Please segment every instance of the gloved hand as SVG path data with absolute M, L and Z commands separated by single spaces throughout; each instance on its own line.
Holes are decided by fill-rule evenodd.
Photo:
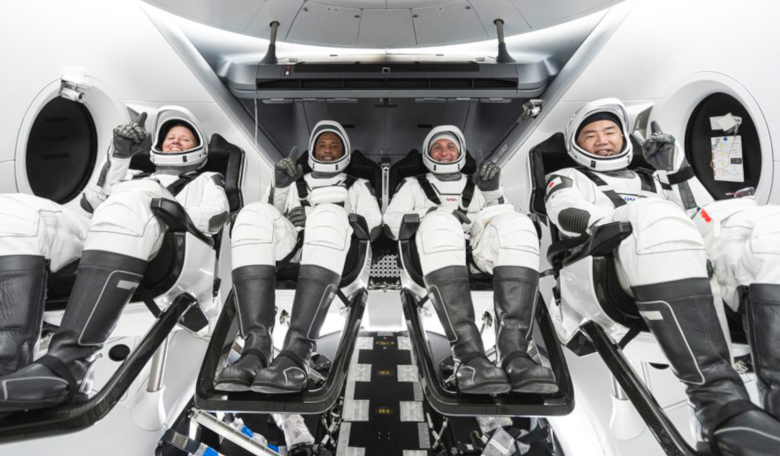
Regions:
M 663 132 L 657 122 L 653 121 L 651 124 L 651 129 L 652 135 L 646 140 L 642 146 L 642 153 L 645 160 L 658 171 L 674 171 L 674 155 L 676 146 L 674 136 Z
M 300 164 L 297 165 L 293 159 L 288 157 L 283 159 L 276 163 L 275 168 L 275 188 L 285 188 L 289 186 L 303 175 L 303 170 Z
M 303 228 L 305 227 L 306 217 L 305 207 L 301 206 L 297 206 L 289 211 L 287 215 L 287 219 L 296 227 Z
M 482 191 L 489 191 L 498 190 L 500 182 L 500 174 L 501 170 L 499 166 L 492 162 L 486 161 L 481 163 L 477 171 L 473 176 L 473 183 Z
M 113 156 L 117 158 L 127 159 L 139 153 L 147 152 L 151 149 L 152 143 L 151 137 L 145 130 L 144 126 L 147 116 L 147 112 L 142 112 L 135 121 L 125 125 L 120 125 L 113 130 L 113 143 L 114 149 Z

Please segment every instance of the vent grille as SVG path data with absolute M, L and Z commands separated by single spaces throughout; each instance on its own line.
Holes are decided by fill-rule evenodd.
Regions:
M 307 79 L 257 80 L 256 85 L 258 90 L 339 90 L 370 89 L 380 90 L 384 89 L 397 90 L 421 89 L 432 90 L 450 90 L 482 88 L 487 89 L 518 89 L 518 79 L 487 79 L 465 78 L 433 79 L 385 79 L 363 78 L 354 79 L 334 78 L 313 78 Z

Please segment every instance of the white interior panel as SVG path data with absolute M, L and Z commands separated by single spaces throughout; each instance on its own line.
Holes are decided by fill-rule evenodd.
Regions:
M 348 8 L 363 9 L 384 9 L 386 6 L 386 0 L 329 0 L 322 2 L 332 6 Z
M 357 9 L 331 6 L 318 3 L 306 2 L 305 6 L 299 12 L 288 35 L 288 40 L 294 42 L 307 42 L 318 41 L 321 45 L 352 46 L 356 45 L 360 22 L 361 10 Z
M 367 10 L 363 11 L 357 45 L 360 47 L 383 47 L 390 46 L 413 47 L 416 45 L 414 28 L 411 10 L 405 9 L 403 10 Z
M 504 22 L 504 30 L 505 36 L 509 36 L 524 33 L 529 31 L 530 27 L 523 16 L 512 3 L 507 0 L 503 2 L 487 2 L 480 0 L 471 0 L 470 3 L 481 21 L 486 32 L 489 38 L 495 38 L 497 34 L 494 21 L 501 18 Z
M 266 3 L 255 0 L 225 0 L 218 2 L 213 2 L 206 0 L 149 0 L 150 3 L 170 11 L 195 20 L 230 30 L 240 32 L 244 31 L 256 14 Z
M 386 0 L 387 6 L 388 9 L 399 8 L 421 8 L 425 7 L 445 5 L 454 1 L 452 0 Z M 482 1 L 487 1 L 485 0 L 479 0 Z M 493 0 L 486 0 L 491 1 Z
M 412 9 L 413 17 L 418 45 L 431 45 L 482 40 L 487 39 L 487 34 L 470 3 L 465 1 L 459 1 L 444 5 Z
M 270 36 L 270 23 L 274 21 L 279 22 L 278 39 L 283 40 L 288 34 L 296 16 L 302 7 L 304 2 L 301 0 L 265 0 L 265 6 L 254 17 L 250 23 L 245 29 L 244 33 L 250 35 L 268 39 Z
M 543 1 L 533 0 L 511 0 L 526 19 L 531 28 L 540 28 L 569 20 L 607 7 L 620 2 L 622 0 L 547 0 Z

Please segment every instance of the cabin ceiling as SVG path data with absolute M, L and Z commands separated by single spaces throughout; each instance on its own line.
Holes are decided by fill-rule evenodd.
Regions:
M 179 16 L 221 29 L 259 38 L 269 38 L 269 23 L 279 21 L 278 40 L 287 42 L 313 45 L 362 48 L 409 48 L 455 44 L 493 39 L 497 36 L 493 20 L 504 19 L 506 36 L 518 35 L 569 21 L 612 6 L 622 0 L 317 0 L 143 0 L 148 3 Z

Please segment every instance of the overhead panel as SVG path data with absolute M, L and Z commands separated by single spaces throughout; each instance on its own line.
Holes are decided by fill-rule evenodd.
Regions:
M 150 3 L 179 15 L 220 28 L 237 32 L 243 32 L 257 12 L 267 2 L 255 0 L 227 0 L 216 2 L 205 0 L 194 1 L 190 0 L 146 0 Z
M 322 45 L 345 46 L 354 46 L 357 42 L 358 31 L 360 26 L 361 10 L 352 8 L 337 7 L 313 2 L 306 2 L 298 14 L 287 37 L 288 41 L 305 43 L 316 42 Z
M 458 0 L 387 0 L 387 9 L 403 8 L 410 9 L 444 5 Z M 491 0 L 481 0 L 484 1 L 493 1 Z
M 530 26 L 514 5 L 509 0 L 495 1 L 471 0 L 470 3 L 483 25 L 489 38 L 494 39 L 497 35 L 494 21 L 501 18 L 504 22 L 504 32 L 506 36 L 510 36 L 527 32 L 530 30 Z
M 410 9 L 402 10 L 363 10 L 358 39 L 358 47 L 416 47 L 415 32 Z
M 487 34 L 471 4 L 466 1 L 460 1 L 442 5 L 412 9 L 417 44 L 422 46 L 475 41 L 487 39 Z
M 278 37 L 282 41 L 286 40 L 292 24 L 304 4 L 303 0 L 264 0 L 262 9 L 255 15 L 251 22 L 247 27 L 244 33 L 248 35 L 255 36 L 267 39 L 270 37 L 270 23 L 274 21 L 279 22 Z
M 543 1 L 533 0 L 511 0 L 517 8 L 527 20 L 532 29 L 540 28 L 567 21 L 583 15 L 589 14 L 613 5 L 618 3 L 622 0 L 547 0 Z
M 360 9 L 385 9 L 386 5 L 386 0 L 328 0 L 326 1 L 322 2 L 332 6 L 349 8 Z

